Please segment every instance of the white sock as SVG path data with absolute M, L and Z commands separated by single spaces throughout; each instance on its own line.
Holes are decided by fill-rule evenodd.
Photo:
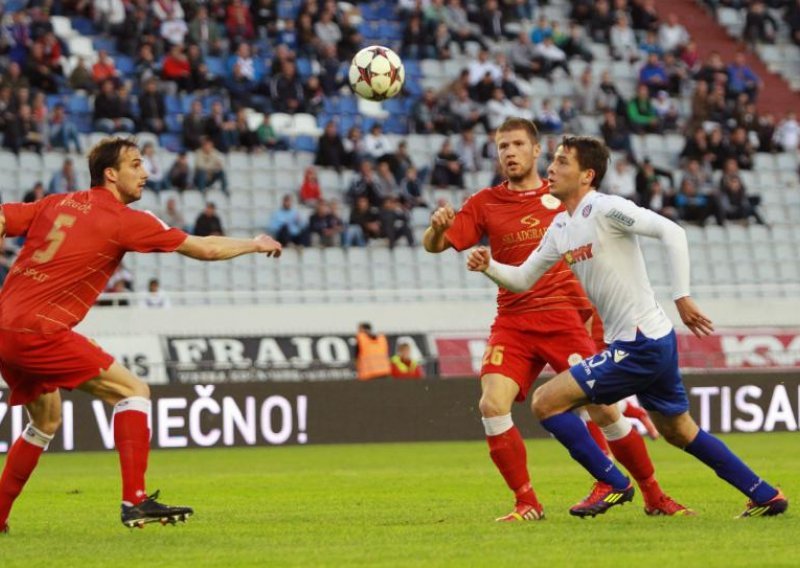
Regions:
M 142 412 L 149 415 L 151 410 L 151 401 L 144 397 L 135 396 L 133 397 L 129 397 L 119 401 L 115 406 L 113 410 L 114 414 L 125 411 L 129 411 L 129 410 Z
M 505 415 L 488 418 L 482 418 L 482 420 L 485 430 L 487 436 L 496 436 L 504 433 L 513 427 L 513 421 L 510 413 Z
M 31 423 L 29 423 L 23 432 L 22 437 L 24 440 L 32 445 L 47 449 L 48 445 L 55 435 L 50 435 L 43 432 L 37 428 Z
M 605 427 L 600 427 L 605 437 L 609 441 L 613 441 L 621 439 L 628 435 L 632 429 L 632 426 L 629 420 L 623 416 L 621 416 L 618 421 Z

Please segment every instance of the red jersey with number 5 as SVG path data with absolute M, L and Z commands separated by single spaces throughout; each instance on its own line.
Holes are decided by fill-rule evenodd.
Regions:
M 33 203 L 11 203 L 2 205 L 6 236 L 25 236 L 26 240 L 0 291 L 0 329 L 22 332 L 52 333 L 72 328 L 82 320 L 106 285 L 127 251 L 146 252 L 171 252 L 178 248 L 188 236 L 183 231 L 169 227 L 151 213 L 132 209 L 121 203 L 108 189 L 96 187 L 86 191 L 54 195 Z
M 456 215 L 454 223 L 446 233 L 447 238 L 456 250 L 462 251 L 476 245 L 484 236 L 488 236 L 492 254 L 497 261 L 512 265 L 520 265 L 539 245 L 540 241 L 556 214 L 564 210 L 560 201 L 550 194 L 548 182 L 544 181 L 541 187 L 531 191 L 519 192 L 509 190 L 507 181 L 499 185 L 484 189 L 471 196 Z M 499 315 L 519 314 L 533 311 L 559 309 L 591 309 L 591 305 L 579 283 L 565 263 L 559 260 L 528 292 L 515 294 L 503 288 L 499 289 L 497 299 Z

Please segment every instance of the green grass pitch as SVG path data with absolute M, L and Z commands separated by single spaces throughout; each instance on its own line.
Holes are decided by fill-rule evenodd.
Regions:
M 194 505 L 197 514 L 184 525 L 129 530 L 120 525 L 118 513 L 118 465 L 114 453 L 46 454 L 13 511 L 10 535 L 0 536 L 0 567 L 73 566 L 571 566 L 591 567 L 800 566 L 800 450 L 797 433 L 726 435 L 724 440 L 759 472 L 782 487 L 793 503 L 784 517 L 735 520 L 746 500 L 694 459 L 661 441 L 648 443 L 665 490 L 700 513 L 695 518 L 650 518 L 643 515 L 641 498 L 595 519 L 570 518 L 566 509 L 589 490 L 589 479 L 554 440 L 528 441 L 529 463 L 534 483 L 548 515 L 544 522 L 498 524 L 492 519 L 511 510 L 511 499 L 481 442 L 291 447 L 153 452 L 150 463 L 149 489 L 161 488 L 163 502 Z

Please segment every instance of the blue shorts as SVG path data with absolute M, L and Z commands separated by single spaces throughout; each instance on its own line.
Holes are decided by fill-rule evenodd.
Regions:
M 607 349 L 571 367 L 570 372 L 592 402 L 598 404 L 611 404 L 635 394 L 644 408 L 670 416 L 678 415 L 689 410 L 689 402 L 678 368 L 678 356 L 676 336 L 674 330 L 660 339 L 650 339 L 638 332 L 635 341 L 616 341 L 610 344 Z

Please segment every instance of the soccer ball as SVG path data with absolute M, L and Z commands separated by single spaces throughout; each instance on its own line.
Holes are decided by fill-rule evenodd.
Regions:
M 367 100 L 378 101 L 393 97 L 399 93 L 404 82 L 405 74 L 402 60 L 393 50 L 382 46 L 370 46 L 361 50 L 354 56 L 349 69 L 349 80 L 351 87 L 356 94 Z

